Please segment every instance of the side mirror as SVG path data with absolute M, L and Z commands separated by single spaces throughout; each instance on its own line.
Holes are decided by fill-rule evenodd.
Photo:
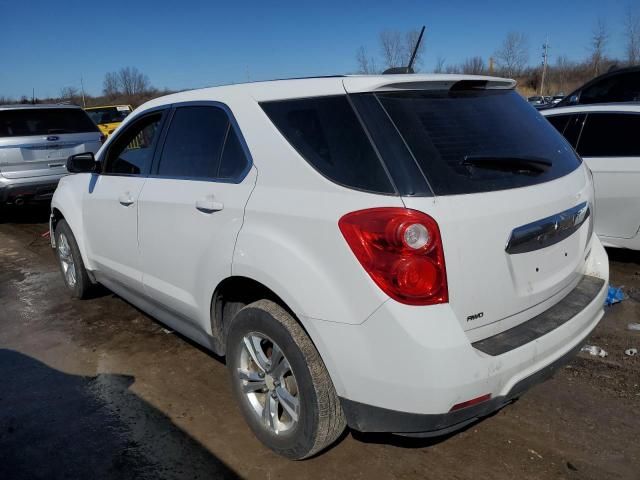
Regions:
M 568 104 L 570 105 L 574 105 L 578 104 L 579 98 L 579 97 L 576 93 L 569 98 Z
M 93 153 L 91 152 L 86 152 L 84 153 L 76 154 L 71 156 L 67 159 L 66 166 L 68 172 L 73 173 L 90 173 L 99 171 L 99 162 L 97 162 Z

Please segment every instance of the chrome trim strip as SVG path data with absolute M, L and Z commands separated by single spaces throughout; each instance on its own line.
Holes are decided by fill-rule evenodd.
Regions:
M 583 202 L 577 206 L 543 219 L 518 227 L 512 231 L 510 238 L 505 249 L 508 254 L 518 254 L 525 253 L 541 249 L 555 244 L 567 238 L 580 228 L 585 221 L 590 217 L 591 211 L 587 202 Z

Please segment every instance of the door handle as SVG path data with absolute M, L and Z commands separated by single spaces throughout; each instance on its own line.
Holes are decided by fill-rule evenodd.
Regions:
M 130 194 L 127 191 L 127 193 L 120 195 L 118 198 L 119 203 L 124 206 L 128 206 L 133 205 L 134 201 Z
M 206 197 L 202 199 L 197 200 L 195 205 L 196 209 L 204 213 L 211 213 L 223 210 L 224 206 L 223 203 L 214 200 L 212 196 L 210 197 Z

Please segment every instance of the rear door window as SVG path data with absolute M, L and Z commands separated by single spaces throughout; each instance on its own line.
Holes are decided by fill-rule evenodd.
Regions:
M 565 115 L 555 115 L 546 117 L 549 122 L 567 139 L 574 149 L 576 148 L 582 129 L 584 123 L 585 115 L 583 114 L 567 114 Z
M 221 108 L 202 106 L 177 108 L 171 121 L 160 159 L 157 175 L 165 177 L 203 179 L 216 178 L 223 146 L 229 124 L 226 113 Z
M 564 134 L 565 129 L 568 123 L 572 116 L 573 115 L 560 115 L 550 116 L 546 117 L 549 122 L 554 126 L 559 133 Z
M 216 178 L 223 180 L 229 180 L 239 178 L 248 166 L 248 162 L 242 146 L 234 128 L 230 124 L 228 131 L 218 171 Z
M 74 108 L 25 108 L 12 110 L 0 110 L 0 137 L 39 136 L 44 135 L 67 134 L 94 132 L 98 132 L 97 127 L 83 110 Z
M 260 105 L 281 133 L 306 161 L 324 176 L 337 183 L 348 187 L 377 193 L 392 194 L 395 190 L 384 168 L 359 120 L 345 95 L 267 102 Z
M 640 157 L 640 141 L 637 136 L 640 131 L 640 114 L 628 113 L 588 113 L 577 149 L 579 154 L 584 157 Z
M 572 172 L 580 165 L 580 160 L 554 127 L 513 90 L 468 90 L 391 92 L 375 94 L 408 146 L 436 195 L 468 194 L 529 186 L 553 180 Z
M 163 177 L 210 180 L 237 180 L 247 168 L 248 161 L 234 127 L 225 110 L 214 106 L 186 106 L 177 108 L 171 120 L 157 169 L 157 175 Z

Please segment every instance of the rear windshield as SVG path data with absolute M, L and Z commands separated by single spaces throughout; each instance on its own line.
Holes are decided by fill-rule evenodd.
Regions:
M 49 109 L 30 109 L 0 110 L 0 137 L 36 136 L 40 135 L 94 132 L 99 130 L 83 110 L 67 108 L 51 108 Z
M 447 91 L 414 91 L 356 94 L 347 96 L 289 100 L 262 104 L 263 108 L 282 133 L 304 158 L 332 180 L 347 186 L 376 192 L 418 196 L 467 194 L 530 186 L 559 178 L 575 170 L 581 161 L 567 142 L 544 118 L 513 90 L 452 89 Z
M 400 132 L 436 195 L 448 195 L 474 193 L 529 186 L 559 178 L 575 170 L 580 165 L 580 160 L 569 145 L 547 121 L 513 90 L 473 90 L 467 91 L 385 93 L 376 95 Z M 537 168 L 526 168 L 530 164 Z
M 127 107 L 112 107 L 108 107 L 91 109 L 85 110 L 93 122 L 97 124 L 118 123 L 123 121 L 131 112 Z

